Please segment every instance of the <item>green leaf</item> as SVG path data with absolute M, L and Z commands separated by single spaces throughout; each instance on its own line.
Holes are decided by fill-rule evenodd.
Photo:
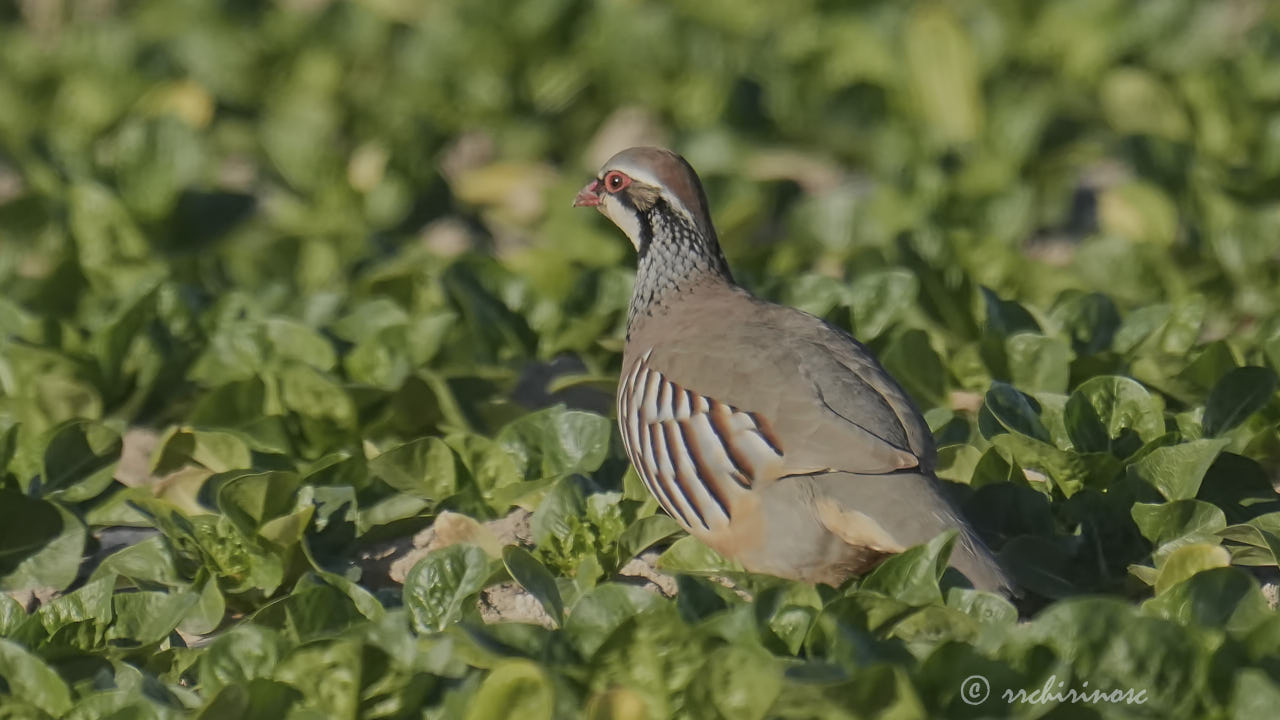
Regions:
M 1005 345 L 1013 385 L 1026 391 L 1064 393 L 1068 386 L 1071 355 L 1070 347 L 1065 340 L 1032 333 L 1021 332 L 1006 338 Z
M 397 521 L 425 516 L 430 504 L 426 501 L 407 494 L 398 493 L 373 503 L 361 506 L 357 514 L 357 527 L 361 535 L 374 527 L 388 525 Z
M 279 358 L 303 363 L 321 371 L 331 370 L 336 363 L 336 354 L 330 342 L 319 333 L 303 324 L 284 318 L 275 317 L 264 322 L 265 333 L 275 355 Z
M 1107 120 L 1117 132 L 1129 134 L 1146 134 L 1174 141 L 1183 140 L 1189 132 L 1188 120 L 1180 103 L 1170 90 L 1153 74 L 1136 66 L 1126 65 L 1110 71 L 1104 76 L 1101 88 L 1102 107 Z
M 749 720 L 762 720 L 769 715 L 774 702 L 782 691 L 784 681 L 780 664 L 771 654 L 760 649 L 742 645 L 731 645 L 717 649 L 709 658 L 700 678 L 709 690 L 712 703 L 722 717 Z
M 502 558 L 504 564 L 513 579 L 538 600 L 550 616 L 556 621 L 557 625 L 564 625 L 564 608 L 562 599 L 554 577 L 543 565 L 526 550 L 517 546 L 509 545 L 503 549 Z
M 1218 340 L 1195 350 L 1190 359 L 1176 374 L 1174 387 L 1185 397 L 1198 401 L 1207 396 L 1218 383 L 1229 373 L 1239 367 L 1234 352 L 1226 341 Z
M 17 600 L 7 593 L 0 593 L 0 638 L 12 635 L 18 627 L 26 620 L 27 616 L 23 606 Z
M 1097 376 L 1080 384 L 1068 399 L 1065 411 L 1067 431 L 1078 450 L 1096 452 L 1114 451 L 1122 446 L 1118 442 L 1126 429 L 1135 432 L 1142 442 L 1149 442 L 1165 433 L 1165 427 L 1163 403 L 1153 396 L 1139 383 L 1129 378 L 1114 376 Z M 1102 432 L 1108 440 L 1102 445 Z
M 1012 459 L 1015 464 L 1025 470 L 1035 470 L 1048 475 L 1058 490 L 1069 498 L 1084 487 L 1107 488 L 1122 472 L 1123 466 L 1119 460 L 1106 453 L 1090 453 L 1084 454 L 1060 450 L 1049 444 L 1020 435 L 1002 434 L 994 437 L 991 444 Z
M 566 620 L 565 632 L 585 658 L 591 658 L 609 637 L 610 633 L 629 618 L 657 606 L 663 602 L 660 596 L 636 586 L 613 583 L 604 583 L 593 588 L 582 595 L 574 604 Z
M 380 622 L 386 615 L 386 609 L 375 595 L 364 587 L 341 575 L 318 569 L 303 577 L 307 580 L 327 585 L 345 596 L 352 608 L 366 619 L 375 622 Z
M 953 482 L 964 484 L 970 484 L 974 478 L 978 464 L 983 456 L 982 452 L 970 444 L 942 446 L 938 448 L 938 458 L 935 473 L 939 478 Z
M 713 616 L 728 608 L 728 603 L 723 594 L 725 589 L 713 579 L 686 574 L 680 574 L 675 577 L 677 592 L 675 600 L 679 614 L 686 622 L 695 623 Z M 771 630 L 777 633 L 771 622 Z M 782 637 L 783 642 L 790 638 Z
M 949 557 L 957 536 L 957 531 L 950 530 L 940 534 L 925 544 L 912 547 L 881 562 L 861 583 L 860 589 L 882 593 L 912 605 L 925 605 L 941 601 L 942 597 L 938 583 L 947 565 Z
M 202 635 L 210 633 L 221 624 L 226 613 L 226 602 L 217 585 L 216 581 L 206 576 L 205 580 L 193 588 L 198 597 L 196 602 L 180 622 L 178 628 L 183 632 L 189 635 Z
M 170 634 L 199 600 L 199 596 L 189 592 L 159 592 L 144 591 L 131 593 L 118 593 L 113 598 L 115 621 L 106 635 L 109 640 L 127 640 L 140 645 L 158 642 Z
M 880 357 L 885 367 L 924 409 L 945 405 L 947 382 L 947 372 L 942 360 L 932 346 L 927 333 L 918 329 L 911 329 L 896 335 Z
M 1154 338 L 1170 319 L 1172 311 L 1168 304 L 1156 304 L 1136 309 L 1126 314 L 1116 332 L 1113 344 L 1114 350 L 1125 355 L 1134 352 L 1149 339 Z
M 264 606 L 251 617 L 255 624 L 281 631 L 283 639 L 294 645 L 330 638 L 349 631 L 365 622 L 367 617 L 356 604 L 357 596 L 313 573 L 307 573 L 302 576 L 288 595 Z
M 1237 634 L 1247 633 L 1269 618 L 1272 613 L 1256 581 L 1246 571 L 1232 567 L 1210 567 L 1201 569 L 1180 582 L 1166 588 L 1155 597 L 1143 603 L 1141 609 L 1144 614 L 1167 619 L 1185 625 L 1222 628 Z
M 315 508 L 309 505 L 296 508 L 284 515 L 274 517 L 263 522 L 258 528 L 258 535 L 278 548 L 285 549 L 291 548 L 301 541 L 314 514 Z
M 61 590 L 69 586 L 76 578 L 87 537 L 85 526 L 77 517 L 60 506 L 47 503 L 35 503 L 24 501 L 4 502 L 0 518 L 9 515 L 18 526 L 0 535 L 5 544 L 0 544 L 0 572 L 8 572 L 0 576 L 0 590 L 17 590 L 51 588 Z M 0 491 L 0 502 L 15 499 L 16 493 Z M 30 513 L 15 518 L 9 513 Z M 49 509 L 59 517 L 54 521 Z
M 122 450 L 122 442 L 119 434 L 99 423 L 84 421 L 70 421 L 50 430 L 45 444 L 43 470 L 41 477 L 41 493 L 47 497 L 56 497 L 65 502 L 81 502 L 98 496 L 112 483 L 114 471 Z
M 545 672 L 535 663 L 520 658 L 501 662 L 489 674 L 481 684 L 466 715 L 466 720 L 503 720 L 514 717 L 527 718 L 531 720 L 550 720 L 554 715 L 555 704 L 553 687 Z
M 1022 468 L 1010 464 L 994 445 L 982 453 L 974 467 L 970 485 L 976 489 L 989 485 L 1001 485 L 1011 483 L 1025 483 L 1025 476 Z
M 504 512 L 511 504 L 501 499 L 501 489 L 522 483 L 522 473 L 514 457 L 495 441 L 468 433 L 449 435 L 444 440 L 456 454 L 466 469 L 485 500 L 495 512 Z
M 668 516 L 664 515 L 652 515 L 635 520 L 632 524 L 627 527 L 618 540 L 618 554 L 621 561 L 625 561 L 636 556 L 651 546 L 680 532 L 680 527 L 677 522 Z
M 458 488 L 458 462 L 454 453 L 442 439 L 432 437 L 414 440 L 387 450 L 368 463 L 370 474 L 402 492 L 437 503 L 455 493 Z
M 411 614 L 414 626 L 419 632 L 438 631 L 459 619 L 463 610 L 463 604 L 481 590 L 492 572 L 491 561 L 481 548 L 467 544 L 456 544 L 430 553 L 417 563 L 406 576 L 403 592 L 404 602 Z
M 524 318 L 514 312 L 495 295 L 492 288 L 486 286 L 510 282 L 505 270 L 492 259 L 470 256 L 455 262 L 448 267 L 441 278 L 442 287 L 459 314 L 468 331 L 471 341 L 466 348 L 474 361 L 485 362 L 500 361 L 527 356 L 534 343 L 534 338 Z
M 290 685 L 266 678 L 258 677 L 243 685 L 224 685 L 197 716 L 198 720 L 219 720 L 223 718 L 236 718 L 240 720 L 272 720 L 291 715 L 290 710 L 302 700 L 302 693 Z
M 352 399 L 340 386 L 312 367 L 300 364 L 291 364 L 281 372 L 281 400 L 286 408 L 309 418 L 329 420 L 342 427 L 349 426 L 355 422 L 356 412 Z
M 756 622 L 760 632 L 765 638 L 767 647 L 779 647 L 788 654 L 794 655 L 799 653 L 815 619 L 823 608 L 823 599 L 815 586 L 797 582 L 770 585 L 757 593 L 754 600 Z M 713 601 L 710 597 L 703 604 L 707 607 L 701 612 L 708 614 L 725 608 L 725 602 L 716 594 Z M 681 594 L 676 601 L 684 603 L 683 593 L 691 587 L 699 587 L 687 581 L 693 576 L 681 575 L 678 587 Z M 769 642 L 776 637 L 777 643 Z
M 1231 720 L 1248 720 L 1259 717 L 1264 717 L 1275 709 L 1280 702 L 1280 683 L 1275 682 L 1265 670 L 1253 668 L 1243 668 L 1234 677 L 1231 706 L 1232 710 Z
M 495 439 L 513 458 L 529 481 L 575 473 L 590 473 L 598 469 L 606 458 L 613 431 L 612 423 L 606 418 L 592 413 L 570 410 L 558 406 L 526 415 L 503 428 Z
M 1206 653 L 1201 636 L 1171 622 L 1141 615 L 1127 603 L 1114 598 L 1080 597 L 1061 601 L 1042 611 L 1017 634 L 1017 645 L 1027 651 L 1037 644 L 1044 645 L 1058 657 L 1070 658 L 1073 676 L 1102 692 L 1131 689 L 1147 689 L 1144 711 L 1164 717 L 1194 716 L 1200 698 L 1196 684 L 1202 676 Z M 1036 679 L 1027 682 L 1029 691 L 1042 684 L 1054 670 L 1046 666 L 1038 671 Z
M 984 407 L 1006 430 L 1047 443 L 1051 442 L 1050 434 L 1040 418 L 1038 404 L 1031 398 L 1006 383 L 994 382 L 984 398 Z
M 1209 396 L 1203 420 L 1204 432 L 1207 437 L 1216 437 L 1234 428 L 1267 404 L 1274 395 L 1280 380 L 1272 369 L 1263 367 L 1242 367 L 1230 371 L 1217 382 Z
M 1158 596 L 1175 585 L 1198 573 L 1208 569 L 1229 566 L 1231 558 L 1227 550 L 1219 545 L 1206 543 L 1195 543 L 1182 546 L 1167 555 L 1160 567 L 1155 586 L 1155 591 Z
M 920 608 L 908 614 L 893 625 L 889 636 L 902 641 L 912 654 L 921 658 L 927 657 L 939 644 L 950 642 L 971 644 L 976 642 L 983 630 L 976 620 L 966 614 L 951 608 L 933 605 Z
M 270 676 L 279 662 L 282 648 L 278 635 L 274 630 L 246 622 L 218 635 L 201 655 L 197 670 L 201 689 L 206 697 L 214 696 L 224 687 L 245 685 L 253 679 Z
M 116 576 L 108 574 L 87 583 L 73 592 L 56 598 L 39 609 L 36 615 L 44 629 L 51 635 L 69 625 L 86 622 L 94 622 L 104 627 L 113 619 L 112 592 L 117 580 Z
M 1174 303 L 1171 315 L 1160 336 L 1160 349 L 1167 353 L 1188 354 L 1199 342 L 1205 322 L 1205 316 L 1208 310 L 1208 304 L 1205 296 L 1194 294 L 1180 299 Z
M 52 503 L 11 490 L 0 489 L 0 577 L 4 577 L 15 571 L 23 561 L 37 553 L 63 531 L 62 517 Z
M 0 638 L 0 679 L 3 679 L 11 696 L 16 700 L 27 703 L 52 717 L 60 717 L 72 708 L 72 700 L 69 688 L 56 672 L 38 657 L 16 643 Z
M 1084 452 L 1109 452 L 1112 447 L 1112 438 L 1107 428 L 1103 423 L 1097 410 L 1086 396 L 1077 391 L 1069 396 L 1064 408 L 1063 419 L 1065 429 L 1072 444 L 1076 450 Z
M 1136 503 L 1132 506 L 1131 514 L 1141 533 L 1159 549 L 1175 542 L 1179 545 L 1207 540 L 1226 527 L 1226 518 L 1221 509 L 1209 503 L 1197 500 L 1186 499 L 1158 504 Z
M 1159 187 L 1141 182 L 1134 182 L 1108 188 L 1102 192 L 1099 198 L 1098 218 L 1101 229 L 1105 234 L 1131 240 L 1153 243 L 1163 247 L 1171 246 L 1177 237 L 1178 227 L 1177 209 L 1173 202 Z
M 217 506 L 247 535 L 253 535 L 267 521 L 294 510 L 296 494 L 301 482 L 296 473 L 280 471 L 269 472 L 240 474 L 227 480 L 220 485 L 217 492 Z
M 1039 324 L 1027 309 L 1017 302 L 1003 299 L 989 288 L 982 286 L 980 290 L 985 309 L 987 330 L 1002 338 L 1007 338 L 1020 333 L 1040 333 L 1041 329 Z
M 237 433 L 197 430 L 185 427 L 174 427 L 159 442 L 158 448 L 153 455 L 151 474 L 159 476 L 178 470 L 189 462 L 195 462 L 215 473 L 252 468 L 250 448 Z
M 826 316 L 844 300 L 847 295 L 847 288 L 835 278 L 811 273 L 806 273 L 796 278 L 785 286 L 784 303 L 818 317 Z
M 394 326 L 382 329 L 379 333 L 360 342 L 343 360 L 347 374 L 353 381 L 388 390 L 397 390 L 414 369 L 409 357 L 404 326 Z
M 728 574 L 741 574 L 745 572 L 740 564 L 725 557 L 692 536 L 687 536 L 679 539 L 658 557 L 657 566 L 661 571 L 670 574 L 684 573 L 704 576 Z
M 1129 475 L 1150 485 L 1161 493 L 1167 500 L 1184 500 L 1194 498 L 1199 490 L 1201 482 L 1211 465 L 1228 443 L 1226 439 L 1204 439 L 1176 445 L 1157 448 L 1127 468 Z
M 858 276 L 848 285 L 847 300 L 855 333 L 864 342 L 869 342 L 882 335 L 913 303 L 919 290 L 919 281 L 908 270 L 892 269 L 866 273 Z
M 541 546 L 554 538 L 567 542 L 574 532 L 576 521 L 585 516 L 586 510 L 586 495 L 579 480 L 572 478 L 564 478 L 556 483 L 544 496 L 531 518 L 530 525 L 534 543 Z
M 929 132 L 935 142 L 943 146 L 974 141 L 982 131 L 984 120 L 983 106 L 980 89 L 981 81 L 978 57 L 968 35 L 946 3 L 927 3 L 919 5 L 909 17 L 904 34 L 906 65 L 911 91 L 916 103 L 918 119 Z
M 187 584 L 178 571 L 170 546 L 162 535 L 154 535 L 141 541 L 127 546 L 109 555 L 93 572 L 92 579 L 96 579 L 106 575 L 114 574 L 140 587 L 159 585 L 167 587 L 177 587 Z M 107 536 L 107 532 L 100 533 L 99 538 Z
M 1121 318 L 1114 302 L 1107 296 L 1099 292 L 1083 293 L 1069 292 L 1062 295 L 1051 312 L 1051 316 L 1059 324 L 1070 339 L 1072 350 L 1078 355 L 1085 356 L 1098 354 L 1112 347 L 1113 342 L 1121 325 Z
M 393 300 L 387 297 L 376 297 L 356 304 L 350 311 L 331 326 L 331 330 L 339 337 L 353 343 L 359 343 L 366 339 L 374 337 L 385 328 L 405 324 L 409 319 L 408 313 Z
M 968 615 L 983 624 L 1010 626 L 1018 622 L 1018 612 L 1016 607 L 1003 597 L 994 593 L 967 588 L 953 587 L 948 589 L 946 597 L 946 605 Z
M 345 639 L 336 641 L 320 640 L 293 650 L 276 668 L 271 677 L 301 692 L 302 697 L 289 715 L 316 716 L 353 719 L 360 717 L 361 693 L 362 648 L 360 643 Z
M 1280 565 L 1280 533 L 1257 526 L 1256 518 L 1247 524 L 1235 525 L 1219 529 L 1219 534 L 1224 538 L 1260 549 L 1265 559 L 1265 564 Z M 1238 564 L 1243 564 L 1237 556 L 1234 561 Z
M 150 319 L 155 309 L 157 292 L 154 286 L 137 295 L 136 299 L 127 305 L 107 327 L 95 335 L 93 345 L 105 382 L 113 386 L 127 384 L 124 375 L 124 362 L 129 351 L 135 340 Z
M 1271 512 L 1250 518 L 1248 524 L 1258 527 L 1258 528 L 1274 534 L 1280 535 L 1280 512 Z

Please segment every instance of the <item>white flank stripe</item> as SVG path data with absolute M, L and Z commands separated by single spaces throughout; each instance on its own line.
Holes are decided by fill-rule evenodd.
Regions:
M 696 416 L 691 419 L 690 423 L 703 458 L 710 469 L 718 475 L 727 475 L 733 468 L 732 462 L 711 424 L 709 416 L 705 413 Z
M 663 379 L 661 375 L 655 371 L 646 368 L 643 374 L 643 394 L 641 404 L 641 416 L 646 423 L 655 421 L 658 417 L 658 411 L 657 400 L 659 388 Z
M 661 374 L 658 374 L 659 382 L 659 390 L 657 404 L 658 413 L 655 419 L 660 422 L 668 421 L 674 417 L 674 411 L 672 401 L 672 383 L 664 378 Z
M 672 498 L 673 502 L 678 499 L 682 511 L 681 516 L 691 523 L 697 516 L 697 511 L 690 498 L 686 495 L 682 486 L 676 479 L 677 470 L 674 464 L 670 446 L 667 441 L 663 425 L 657 424 L 652 425 L 654 436 L 654 444 L 657 450 L 659 469 L 659 478 L 663 487 Z
M 677 420 L 684 420 L 689 418 L 691 414 L 688 391 L 681 389 L 675 394 L 677 395 L 675 404 L 674 415 Z
M 692 455 L 688 447 L 683 441 L 677 444 L 675 459 L 683 478 L 686 478 L 688 486 L 692 487 L 695 497 L 693 498 L 702 517 L 707 520 L 715 520 L 709 510 L 714 509 L 716 515 L 720 515 L 726 522 L 730 519 L 726 511 L 712 495 L 706 483 L 715 479 L 701 477 Z
M 619 424 L 626 453 L 649 491 L 668 514 L 689 530 L 692 524 L 708 530 L 731 522 L 729 511 L 735 495 L 748 491 L 756 478 L 751 475 L 776 469 L 782 454 L 768 443 L 755 416 L 697 394 L 673 382 L 647 364 L 651 350 L 636 360 L 623 376 L 618 395 Z M 712 422 L 713 409 L 717 421 Z
M 679 519 L 680 517 L 675 510 L 674 506 L 665 489 L 659 485 L 658 479 L 657 462 L 651 451 L 650 436 L 654 430 L 654 426 L 644 425 L 639 439 L 640 455 L 641 463 L 636 465 L 638 471 L 647 488 L 671 517 Z M 635 457 L 632 464 L 636 464 Z

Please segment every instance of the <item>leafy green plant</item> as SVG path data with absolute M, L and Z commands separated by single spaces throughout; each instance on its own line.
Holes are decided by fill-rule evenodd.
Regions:
M 362 1 L 56 3 L 34 0 L 0 8 L 0 718 L 447 718 L 1262 717 L 1280 702 L 1276 592 L 1280 554 L 1280 295 L 1278 64 L 1280 12 L 1268 2 L 1065 0 L 1024 6 L 979 0 L 845 3 L 816 2 Z M 567 202 L 617 142 L 669 142 L 700 170 L 736 277 L 761 295 L 805 308 L 866 341 L 924 410 L 939 446 L 938 466 L 977 529 L 1031 594 L 1020 606 L 966 587 L 946 567 L 950 536 L 907 551 L 846 588 L 817 587 L 751 575 L 677 530 L 629 470 L 610 418 L 632 274 L 627 243 Z M 1142 703 L 1047 699 L 1058 687 L 1146 694 Z

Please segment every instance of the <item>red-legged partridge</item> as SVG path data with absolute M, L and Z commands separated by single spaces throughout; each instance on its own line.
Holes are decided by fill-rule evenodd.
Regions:
M 628 458 L 660 505 L 692 535 L 753 572 L 834 585 L 870 569 L 886 556 L 927 541 L 949 527 L 961 531 L 950 562 L 978 588 L 1009 594 L 1013 585 L 988 550 L 959 515 L 932 472 L 935 453 L 930 430 L 908 396 L 865 347 L 844 332 L 805 312 L 759 300 L 735 284 L 717 240 L 700 180 L 685 159 L 664 149 L 641 147 L 617 153 L 576 197 L 575 206 L 594 206 L 628 235 L 639 257 L 618 394 L 618 420 Z

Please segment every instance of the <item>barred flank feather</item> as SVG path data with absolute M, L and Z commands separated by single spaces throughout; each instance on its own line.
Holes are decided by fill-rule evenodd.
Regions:
M 766 420 L 758 414 L 742 411 L 674 383 L 648 364 L 650 353 L 643 354 L 625 374 L 618 390 L 619 424 L 627 454 L 645 484 L 667 513 L 689 530 L 696 526 L 708 531 L 732 522 L 735 497 L 750 490 L 766 469 L 778 466 L 783 456 L 781 444 Z

